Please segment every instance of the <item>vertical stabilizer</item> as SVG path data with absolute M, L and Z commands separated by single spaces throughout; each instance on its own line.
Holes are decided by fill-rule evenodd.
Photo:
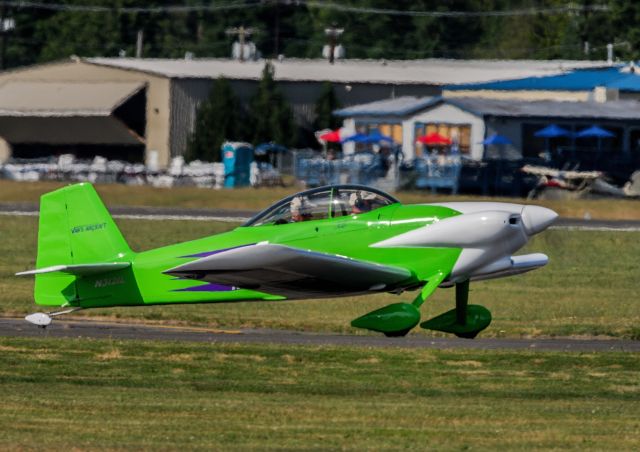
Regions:
M 109 213 L 91 184 L 82 183 L 63 188 L 41 196 L 38 238 L 37 268 L 41 269 L 50 267 L 122 262 L 129 262 L 132 252 Z M 79 298 L 76 285 L 76 275 L 65 273 L 45 273 L 36 275 L 35 299 L 38 304 L 56 306 L 71 304 Z

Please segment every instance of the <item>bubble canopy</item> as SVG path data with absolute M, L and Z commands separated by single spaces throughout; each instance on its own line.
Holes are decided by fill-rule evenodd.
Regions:
M 307 221 L 328 219 L 364 213 L 399 202 L 396 198 L 380 190 L 371 187 L 352 184 L 324 186 L 297 193 L 281 200 L 256 215 L 244 224 L 243 227 L 270 225 L 280 225 Z

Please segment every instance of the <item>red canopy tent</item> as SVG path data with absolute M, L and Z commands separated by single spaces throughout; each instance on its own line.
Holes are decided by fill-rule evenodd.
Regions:
M 424 144 L 432 146 L 437 145 L 449 145 L 452 143 L 451 139 L 440 134 L 436 132 L 433 132 L 426 135 L 419 137 L 417 141 Z

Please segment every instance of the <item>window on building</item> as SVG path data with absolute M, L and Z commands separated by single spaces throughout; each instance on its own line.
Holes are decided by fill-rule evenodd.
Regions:
M 452 142 L 457 144 L 461 153 L 468 154 L 471 149 L 471 125 L 465 124 L 429 123 L 415 123 L 415 138 L 429 134 L 434 132 L 450 139 Z M 420 156 L 424 147 L 421 143 L 414 143 L 416 156 Z
M 402 124 L 379 124 L 377 127 L 378 131 L 383 135 L 389 136 L 393 139 L 396 144 L 402 144 L 403 139 L 402 134 Z
M 358 133 L 369 134 L 376 131 L 383 135 L 389 136 L 393 139 L 396 144 L 402 144 L 403 138 L 402 127 L 402 123 L 393 123 L 382 122 L 378 123 L 361 123 L 356 125 L 356 129 Z

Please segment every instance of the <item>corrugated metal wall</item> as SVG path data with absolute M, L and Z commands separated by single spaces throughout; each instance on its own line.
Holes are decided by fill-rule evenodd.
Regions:
M 198 79 L 171 79 L 171 122 L 170 139 L 172 156 L 182 155 L 185 151 L 188 139 L 195 125 L 197 107 L 208 95 L 214 80 Z M 400 96 L 410 95 L 419 96 L 436 95 L 440 93 L 440 88 L 429 85 L 397 85 L 357 83 L 353 84 L 335 83 L 334 91 L 342 107 Z M 279 86 L 291 106 L 295 122 L 300 126 L 311 130 L 315 117 L 315 104 L 322 90 L 322 82 L 284 82 L 279 82 Z M 230 80 L 230 84 L 234 92 L 240 101 L 247 108 L 257 88 L 258 82 L 247 80 Z
M 188 139 L 195 126 L 196 114 L 198 106 L 208 95 L 213 83 L 213 80 L 197 79 L 173 79 L 171 85 L 171 98 L 170 145 L 172 157 L 183 155 L 186 150 Z

